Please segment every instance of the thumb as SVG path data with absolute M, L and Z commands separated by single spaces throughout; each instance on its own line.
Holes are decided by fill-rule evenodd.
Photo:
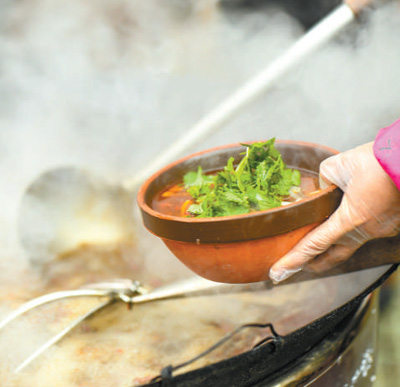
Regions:
M 320 168 L 320 178 L 326 182 L 333 184 L 339 187 L 342 191 L 346 192 L 348 186 L 354 175 L 361 170 L 360 168 L 359 155 L 363 151 L 363 147 L 356 147 L 355 150 L 344 152 L 330 157 L 326 159 L 321 163 Z M 357 156 L 352 155 L 357 151 Z

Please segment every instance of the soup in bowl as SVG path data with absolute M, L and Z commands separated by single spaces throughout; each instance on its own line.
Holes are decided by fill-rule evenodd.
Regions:
M 288 169 L 297 170 L 300 176 L 299 186 L 282 199 L 281 205 L 263 210 L 251 210 L 245 213 L 207 217 L 200 217 L 187 211 L 194 201 L 183 181 L 186 174 L 201 169 L 204 174 L 211 176 L 224 169 L 230 158 L 236 167 L 240 164 L 248 145 L 234 144 L 215 148 L 191 155 L 168 165 L 146 180 L 138 192 L 138 202 L 145 227 L 156 236 L 160 237 L 173 254 L 190 269 L 199 275 L 213 281 L 229 283 L 247 283 L 267 280 L 270 267 L 292 248 L 306 234 L 330 216 L 340 203 L 342 193 L 334 184 L 321 190 L 318 177 L 320 163 L 325 159 L 338 153 L 336 150 L 320 145 L 304 142 L 279 140 L 274 143 Z

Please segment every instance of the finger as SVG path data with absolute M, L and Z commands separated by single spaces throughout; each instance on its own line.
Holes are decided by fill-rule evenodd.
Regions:
M 333 245 L 325 252 L 308 263 L 303 269 L 309 272 L 315 272 L 317 273 L 329 270 L 350 258 L 352 256 L 359 246 L 358 247 L 343 245 Z
M 276 283 L 280 282 L 288 278 L 293 274 L 303 268 L 306 264 L 317 256 L 323 253 L 332 245 L 339 241 L 348 230 L 341 226 L 340 216 L 341 213 L 340 208 L 325 222 L 313 230 L 305 237 L 288 253 L 272 266 L 269 273 L 270 278 Z

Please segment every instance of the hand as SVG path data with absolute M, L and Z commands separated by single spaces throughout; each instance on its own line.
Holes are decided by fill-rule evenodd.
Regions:
M 400 192 L 389 176 L 377 162 L 372 149 L 373 143 L 369 143 L 329 158 L 320 165 L 320 177 L 327 182 L 337 185 L 344 193 L 340 206 L 329 219 L 305 236 L 293 249 L 272 266 L 269 275 L 274 282 L 282 281 L 301 269 L 318 272 L 327 270 L 346 260 L 363 244 L 373 238 L 395 236 L 400 230 Z

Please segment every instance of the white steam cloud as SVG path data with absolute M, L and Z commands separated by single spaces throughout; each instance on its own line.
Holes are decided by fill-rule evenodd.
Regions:
M 131 177 L 172 141 L 182 136 L 195 122 L 249 78 L 282 53 L 303 33 L 301 25 L 277 9 L 260 9 L 255 12 L 248 11 L 233 20 L 219 10 L 219 3 L 213 0 L 164 2 L 160 1 L 72 1 L 62 4 L 48 0 L 15 2 L 1 1 L 0 34 L 0 168 L 2 185 L 0 191 L 0 260 L 5 267 L 12 267 L 11 262 L 25 265 L 26 255 L 19 247 L 16 226 L 19 204 L 28 184 L 44 172 L 60 166 L 81 166 L 100 176 L 116 180 Z M 386 3 L 369 14 L 366 21 L 342 33 L 340 37 L 295 69 L 271 91 L 217 133 L 186 152 L 226 143 L 275 137 L 311 141 L 328 145 L 343 150 L 373 139 L 377 130 L 398 118 L 400 97 L 398 90 L 400 62 L 400 7 L 398 1 Z

